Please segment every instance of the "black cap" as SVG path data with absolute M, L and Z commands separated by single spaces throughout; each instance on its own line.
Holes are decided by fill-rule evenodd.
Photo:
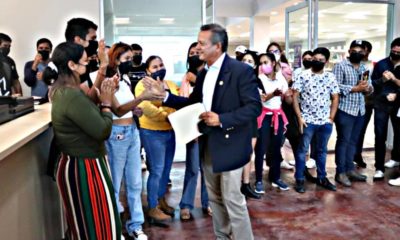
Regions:
M 358 47 L 362 47 L 361 48 L 365 49 L 364 41 L 362 40 L 353 40 L 350 45 L 350 48 Z

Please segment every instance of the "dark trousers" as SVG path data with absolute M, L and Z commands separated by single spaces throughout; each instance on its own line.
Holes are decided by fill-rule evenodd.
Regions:
M 335 150 L 335 159 L 337 168 L 336 171 L 337 174 L 346 173 L 350 171 L 354 170 L 354 165 L 353 160 L 355 155 L 357 143 L 358 143 L 364 122 L 364 115 L 353 116 L 343 111 L 338 110 L 335 119 L 337 134 L 337 138 Z
M 375 166 L 376 170 L 380 170 L 384 172 L 385 168 L 384 166 L 386 149 L 386 145 L 388 126 L 388 121 L 390 117 L 392 123 L 394 136 L 393 147 L 391 154 L 391 158 L 396 161 L 400 161 L 400 118 L 397 117 L 397 110 L 387 111 L 383 110 L 379 108 L 374 108 L 375 113 L 374 117 L 375 143 Z
M 269 172 L 269 180 L 273 182 L 280 178 L 280 163 L 282 158 L 281 153 L 281 140 L 283 136 L 283 121 L 280 115 L 279 118 L 279 128 L 277 133 L 275 136 L 273 126 L 271 126 L 272 119 L 272 115 L 266 115 L 263 121 L 262 126 L 259 130 L 259 136 L 255 148 L 255 163 L 256 177 L 256 181 L 262 181 L 263 165 L 264 153 L 265 155 L 268 148 L 269 150 L 272 144 L 272 151 L 271 162 Z
M 357 145 L 355 157 L 357 159 L 362 159 L 362 156 L 361 156 L 363 148 L 364 140 L 367 128 L 369 124 L 373 111 L 373 105 L 366 105 L 366 110 L 364 122 L 360 137 L 358 142 Z

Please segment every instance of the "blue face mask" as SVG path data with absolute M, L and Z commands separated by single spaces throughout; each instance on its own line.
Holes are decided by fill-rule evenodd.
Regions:
M 166 74 L 166 69 L 161 69 L 151 74 L 151 77 L 156 80 L 159 78 L 159 80 L 164 80 L 164 78 Z

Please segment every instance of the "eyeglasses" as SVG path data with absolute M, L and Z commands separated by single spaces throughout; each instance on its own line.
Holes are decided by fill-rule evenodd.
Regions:
M 391 53 L 395 54 L 396 55 L 400 55 L 400 52 L 392 50 L 391 49 Z

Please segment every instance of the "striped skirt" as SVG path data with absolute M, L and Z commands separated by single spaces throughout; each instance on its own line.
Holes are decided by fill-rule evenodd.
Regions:
M 121 224 L 119 214 L 117 210 L 113 187 L 108 164 L 104 157 L 98 158 L 78 158 L 62 154 L 58 163 L 56 178 L 59 191 L 61 195 L 68 227 L 67 235 L 70 240 L 86 239 L 91 240 L 120 240 L 121 236 Z

